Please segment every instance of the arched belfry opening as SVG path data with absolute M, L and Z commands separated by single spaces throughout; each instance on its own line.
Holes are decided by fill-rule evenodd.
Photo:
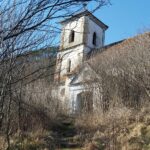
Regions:
M 67 61 L 67 72 L 68 74 L 71 70 L 71 60 L 69 58 Z
M 69 43 L 74 42 L 75 38 L 75 31 L 73 30 L 71 30 L 69 37 Z
M 95 45 L 96 47 L 96 43 L 97 37 L 96 32 L 94 32 L 93 35 L 93 45 Z

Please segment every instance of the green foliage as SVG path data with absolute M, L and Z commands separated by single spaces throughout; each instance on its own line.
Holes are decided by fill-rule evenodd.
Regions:
M 150 143 L 149 145 L 145 145 L 143 146 L 143 150 L 150 150 Z
M 143 123 L 141 127 L 140 129 L 139 127 L 138 134 L 139 135 L 136 135 L 130 138 L 128 142 L 129 143 L 129 147 L 131 147 L 133 149 L 138 149 L 142 150 L 141 149 L 145 150 L 149 150 L 150 148 L 150 126 L 147 126 Z M 138 129 L 138 126 L 137 127 Z
M 26 139 L 24 140 L 18 140 L 14 143 L 11 145 L 10 150 L 40 150 L 44 148 L 44 145 L 38 141 L 34 141 L 30 139 Z
M 100 143 L 97 143 L 97 148 L 98 146 L 99 150 L 105 150 L 105 146 L 102 142 L 98 142 Z
M 149 150 L 150 148 L 150 126 L 147 126 L 147 128 L 144 128 L 144 130 L 142 136 L 144 143 L 143 149 L 145 150 Z

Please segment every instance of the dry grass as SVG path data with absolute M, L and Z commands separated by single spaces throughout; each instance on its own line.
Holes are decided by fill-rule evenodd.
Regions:
M 138 111 L 137 110 L 129 109 L 125 107 L 109 109 L 111 110 L 104 114 L 91 114 L 83 115 L 77 118 L 76 121 L 76 126 L 79 130 L 82 135 L 80 138 L 84 139 L 85 145 L 90 147 L 88 143 L 95 143 L 91 145 L 95 145 L 98 146 L 100 150 L 105 150 L 109 149 L 118 150 L 118 149 L 123 150 L 127 147 L 127 150 L 149 150 L 150 146 L 150 107 L 148 106 L 147 106 Z
M 37 130 L 32 132 L 18 133 L 14 134 L 16 135 L 11 136 L 10 142 L 11 146 L 10 145 L 10 150 L 36 150 L 34 149 L 43 150 L 48 150 L 50 148 L 51 150 L 54 149 L 55 145 L 55 141 L 52 134 L 54 134 L 51 132 L 46 130 L 40 129 Z M 4 135 L 3 137 L 2 135 L 0 138 L 0 150 L 5 150 L 7 149 L 7 145 L 5 139 Z
M 84 114 L 76 118 L 76 126 L 79 128 L 87 129 L 88 131 L 92 130 L 96 130 L 102 126 L 110 124 L 113 124 L 114 122 L 118 123 L 117 122 L 121 123 L 122 121 L 122 123 L 127 122 L 128 119 L 132 117 L 132 110 L 125 108 L 127 107 L 118 108 L 120 107 L 115 107 L 111 109 L 108 112 L 99 114 L 100 113 Z

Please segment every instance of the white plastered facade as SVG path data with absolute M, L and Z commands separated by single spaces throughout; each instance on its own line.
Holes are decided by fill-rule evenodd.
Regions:
M 56 95 L 61 101 L 68 109 L 69 112 L 73 113 L 77 111 L 78 111 L 78 94 L 85 91 L 89 91 L 90 89 L 83 84 L 83 80 L 88 80 L 88 77 L 90 81 L 91 76 L 88 76 L 87 73 L 90 69 L 89 68 L 84 66 L 84 56 L 85 56 L 94 49 L 99 49 L 104 46 L 105 30 L 97 21 L 93 20 L 91 16 L 85 15 L 81 16 L 74 19 L 67 20 L 66 22 L 63 22 L 62 27 L 61 40 L 60 49 L 57 55 L 56 73 L 57 71 L 56 79 L 58 82 Z M 75 34 L 71 43 L 70 41 L 70 35 L 73 30 Z M 96 33 L 96 44 L 93 44 L 93 34 Z M 69 72 L 68 71 L 68 61 L 70 61 L 70 65 Z M 93 84 L 93 88 L 96 92 L 96 84 Z M 93 105 L 94 107 L 94 102 Z

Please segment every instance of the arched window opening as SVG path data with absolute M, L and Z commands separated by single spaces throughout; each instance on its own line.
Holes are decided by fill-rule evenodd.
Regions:
M 76 109 L 77 113 L 80 113 L 78 114 L 83 113 L 91 113 L 93 110 L 93 93 L 90 91 L 84 91 L 86 92 L 82 92 L 77 95 L 76 105 Z
M 97 36 L 95 31 L 93 34 L 93 45 L 96 45 L 96 42 Z
M 71 70 L 71 62 L 70 58 L 67 62 L 67 72 L 68 74 Z
M 69 43 L 74 42 L 75 36 L 75 31 L 73 30 L 71 30 L 69 38 Z

